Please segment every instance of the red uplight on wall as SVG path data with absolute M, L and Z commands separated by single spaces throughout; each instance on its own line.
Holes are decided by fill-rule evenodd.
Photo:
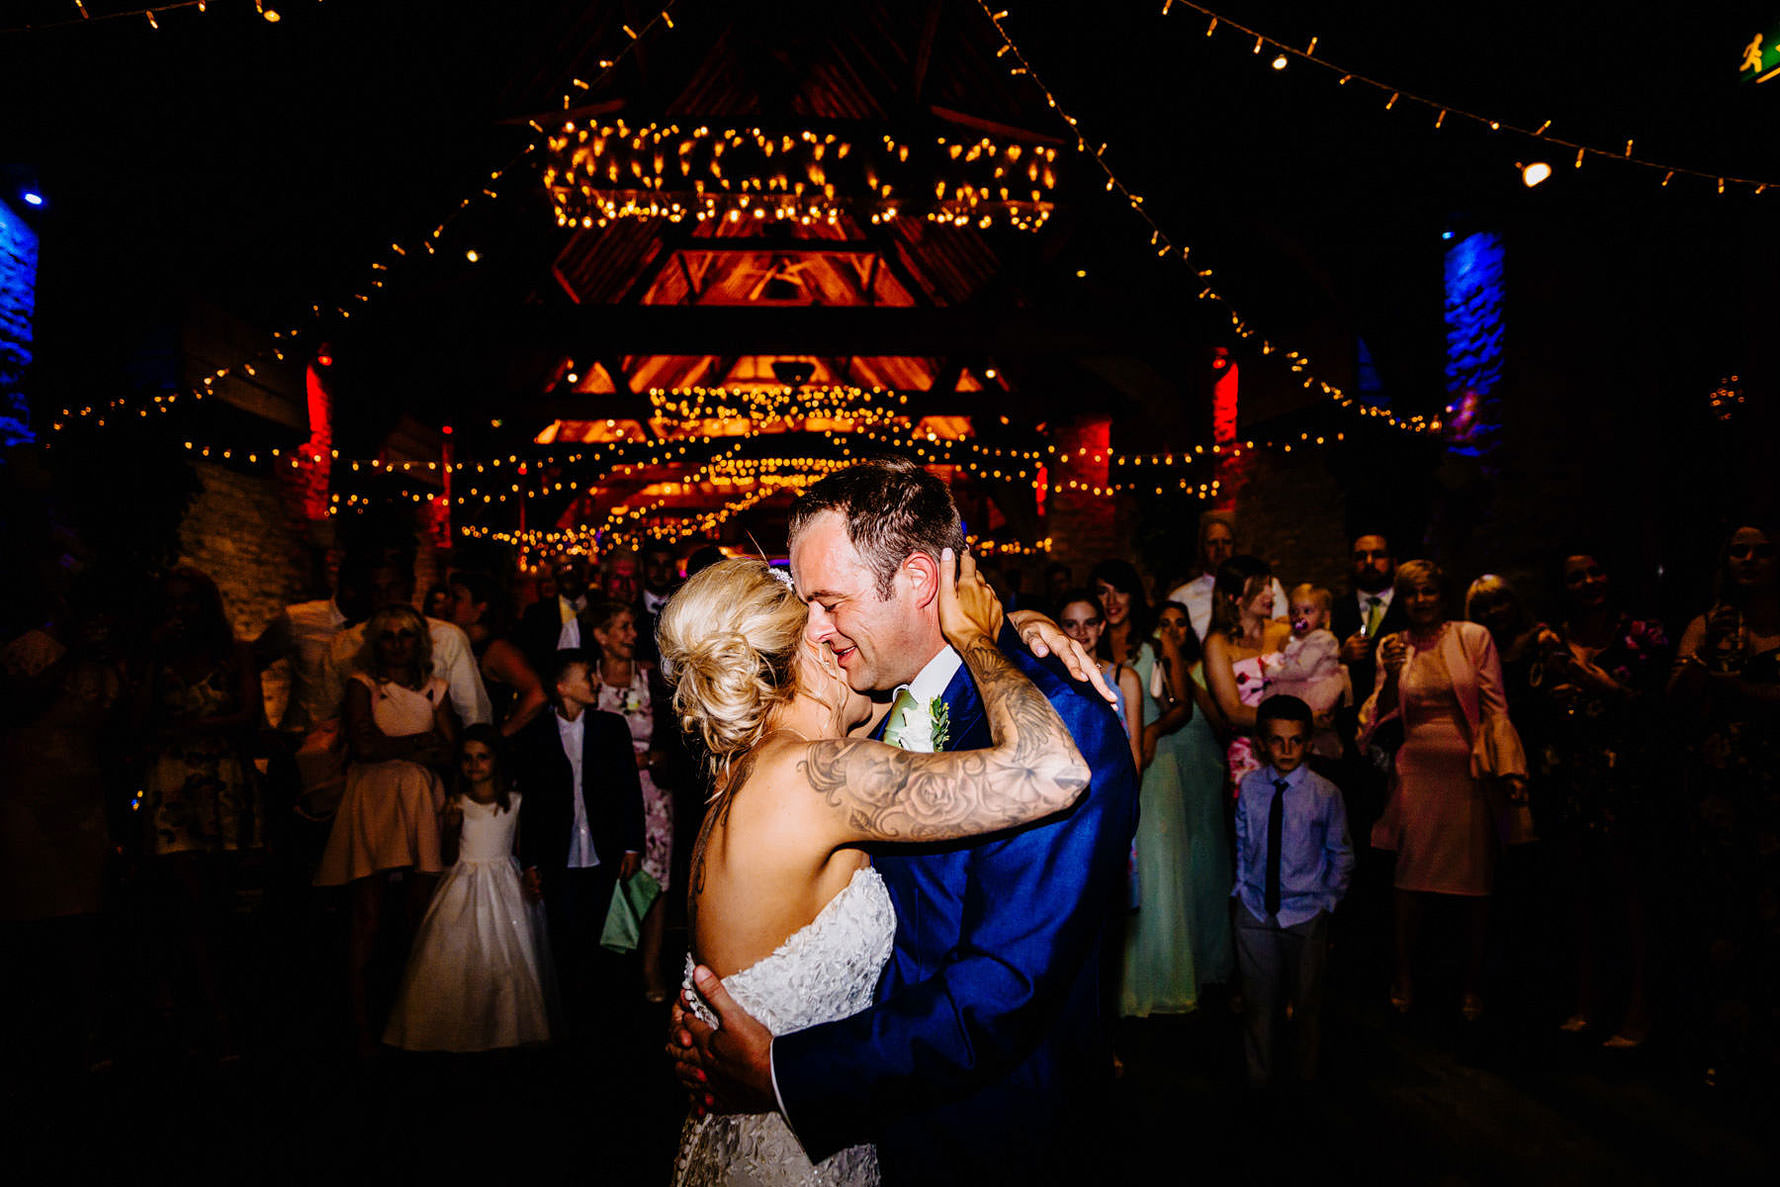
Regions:
M 325 367 L 332 367 L 334 360 L 333 355 L 324 349 L 316 355 L 315 361 L 318 366 Z
M 1213 386 L 1213 439 L 1217 444 L 1226 445 L 1236 441 L 1239 415 L 1239 369 L 1229 358 L 1226 348 L 1216 347 L 1211 366 L 1218 377 Z
M 442 425 L 441 430 L 442 434 L 447 436 L 451 435 L 453 431 L 452 426 L 448 425 Z

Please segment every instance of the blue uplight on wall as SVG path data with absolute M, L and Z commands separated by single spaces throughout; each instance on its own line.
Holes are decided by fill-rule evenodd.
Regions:
M 29 412 L 24 393 L 24 376 L 32 358 L 32 329 L 38 261 L 38 235 L 4 199 L 0 197 L 0 447 L 34 441 L 29 425 Z
M 1505 336 L 1505 249 L 1500 235 L 1477 231 L 1450 245 L 1445 252 L 1444 316 L 1447 342 L 1445 371 L 1450 449 L 1474 457 L 1490 452 L 1500 424 L 1494 394 L 1502 380 Z

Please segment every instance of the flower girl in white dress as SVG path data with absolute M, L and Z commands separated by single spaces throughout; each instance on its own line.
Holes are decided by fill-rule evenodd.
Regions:
M 459 781 L 444 810 L 440 829 L 447 854 L 457 847 L 457 861 L 446 871 L 417 932 L 398 998 L 382 1041 L 388 1045 L 416 1051 L 474 1052 L 548 1041 L 555 988 L 541 903 L 527 900 L 514 850 L 520 795 L 510 791 L 498 761 L 499 733 L 490 725 L 466 728 L 459 748 Z

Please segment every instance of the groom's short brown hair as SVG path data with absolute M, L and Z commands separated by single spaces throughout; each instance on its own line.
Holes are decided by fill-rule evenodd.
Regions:
M 948 547 L 961 556 L 966 546 L 960 517 L 946 484 L 915 463 L 900 458 L 889 457 L 864 461 L 823 478 L 794 503 L 789 513 L 789 535 L 794 539 L 822 512 L 835 511 L 843 518 L 849 539 L 874 575 L 876 590 L 880 600 L 890 597 L 898 568 L 911 553 L 922 552 L 938 560 L 941 550 Z

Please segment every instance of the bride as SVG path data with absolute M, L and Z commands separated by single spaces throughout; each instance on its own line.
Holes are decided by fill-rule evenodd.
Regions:
M 849 687 L 831 653 L 804 640 L 806 608 L 783 577 L 759 560 L 737 559 L 714 565 L 689 580 L 663 611 L 657 632 L 662 658 L 675 683 L 674 703 L 687 730 L 703 737 L 717 786 L 694 850 L 688 902 L 688 985 L 694 962 L 710 967 L 736 1002 L 777 1035 L 866 1009 L 890 953 L 896 922 L 888 894 L 861 844 L 937 842 L 992 832 L 1040 820 L 1075 804 L 1091 774 L 1051 703 L 994 646 L 1002 609 L 967 554 L 960 563 L 948 548 L 941 556 L 940 626 L 977 684 L 995 742 L 994 749 L 920 754 L 847 734 L 870 719 L 872 702 Z M 813 1166 L 780 1114 L 691 1116 L 683 1128 L 675 1184 L 860 1184 L 880 1181 L 873 1147 L 852 1146 Z

